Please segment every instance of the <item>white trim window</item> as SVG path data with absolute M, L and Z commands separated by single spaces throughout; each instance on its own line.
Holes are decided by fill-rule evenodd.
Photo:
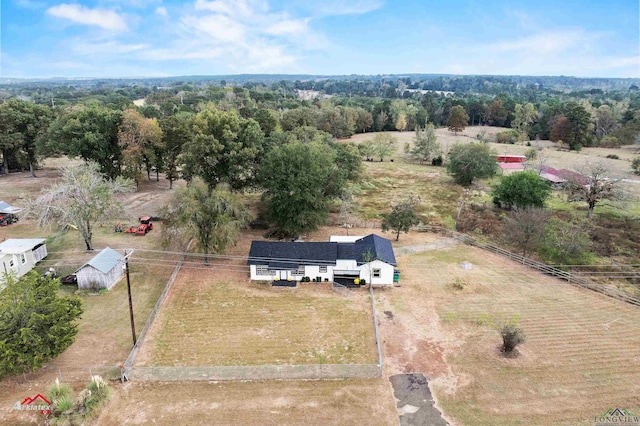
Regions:
M 326 265 L 322 266 L 319 266 L 319 273 L 326 273 L 328 272 L 327 267 Z
M 26 262 L 26 258 L 25 254 L 20 254 L 20 260 L 21 264 L 25 264 Z
M 381 269 L 379 268 L 374 268 L 372 272 L 372 277 L 375 278 L 380 278 L 381 276 Z
M 291 275 L 294 276 L 304 276 L 305 274 L 305 266 L 303 265 L 299 265 L 296 271 L 292 271 Z
M 268 265 L 256 265 L 256 275 L 269 276 L 275 275 L 275 271 L 272 271 L 268 269 Z

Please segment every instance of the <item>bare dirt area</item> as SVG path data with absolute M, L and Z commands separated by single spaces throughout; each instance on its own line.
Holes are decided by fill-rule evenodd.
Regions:
M 124 424 L 141 425 L 150 423 L 160 425 L 194 424 L 229 425 L 343 425 L 350 424 L 389 425 L 398 423 L 390 388 L 386 379 L 370 379 L 372 380 L 295 381 L 192 383 L 130 383 L 117 387 L 114 395 L 95 424 L 114 426 Z
M 189 266 L 181 271 L 137 358 L 136 365 L 167 366 L 247 365 L 273 364 L 376 363 L 375 344 L 368 294 L 364 291 L 354 291 L 351 299 L 332 292 L 330 283 L 300 285 L 296 288 L 275 288 L 266 283 L 249 282 L 246 272 L 239 272 L 223 261 L 217 260 L 207 266 Z
M 402 271 L 401 287 L 376 293 L 385 358 L 385 374 L 420 372 L 428 376 L 438 407 L 452 424 L 540 424 L 592 424 L 594 416 L 604 413 L 610 407 L 624 407 L 633 413 L 640 410 L 640 310 L 624 303 L 543 275 L 510 261 L 468 246 L 454 246 L 449 248 L 397 257 Z M 508 321 L 516 321 L 524 330 L 528 341 L 519 347 L 519 357 L 505 359 L 498 349 L 501 341 L 496 327 Z M 450 285 L 457 277 L 467 283 L 461 291 Z M 461 269 L 462 262 L 472 262 L 472 270 Z

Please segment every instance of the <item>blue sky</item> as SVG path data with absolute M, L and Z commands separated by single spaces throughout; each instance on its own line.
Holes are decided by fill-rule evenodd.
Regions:
M 637 0 L 539 0 L 535 2 L 515 0 L 450 0 L 446 1 L 416 0 L 184 0 L 0 0 L 0 77 L 102 77 L 200 75 L 253 73 L 360 74 L 417 73 L 554 75 L 569 75 L 583 77 L 640 77 L 639 5 Z

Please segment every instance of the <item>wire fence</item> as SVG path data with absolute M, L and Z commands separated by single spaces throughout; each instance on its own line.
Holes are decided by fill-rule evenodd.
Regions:
M 51 366 L 46 366 L 32 372 L 3 378 L 3 382 L 16 383 L 25 383 L 29 382 L 46 383 L 53 383 L 56 378 L 61 382 L 66 383 L 89 382 L 92 376 L 98 375 L 107 380 L 121 380 L 121 366 L 106 366 L 60 367 L 53 365 Z
M 125 376 L 129 370 L 133 366 L 136 357 L 145 340 L 146 336 L 154 321 L 159 311 L 162 304 L 166 298 L 176 278 L 185 259 L 186 255 L 183 254 L 177 262 L 175 266 L 172 274 L 167 282 L 163 291 L 159 297 L 144 326 L 137 338 L 137 341 L 128 356 L 124 364 Z M 187 251 L 191 241 L 190 241 L 185 248 L 185 252 Z
M 633 305 L 640 306 L 640 298 L 619 289 L 602 284 L 593 282 L 571 272 L 566 271 L 555 266 L 545 264 L 511 252 L 490 244 L 480 242 L 471 237 L 448 229 L 435 226 L 424 225 L 416 228 L 418 231 L 439 233 L 457 239 L 465 244 L 477 247 L 510 259 L 539 271 L 545 274 L 565 280 L 570 284 L 591 290 L 625 302 Z
M 374 378 L 381 377 L 381 370 L 379 365 L 375 364 L 309 364 L 307 365 L 262 365 L 240 366 L 197 366 L 193 367 L 173 366 L 143 367 L 133 367 L 128 370 L 127 376 L 129 380 L 148 381 L 240 381 L 263 380 L 311 380 L 357 378 Z
M 335 282 L 333 282 L 332 285 L 332 290 L 346 297 L 351 298 L 353 295 L 352 291 L 351 291 L 345 286 Z

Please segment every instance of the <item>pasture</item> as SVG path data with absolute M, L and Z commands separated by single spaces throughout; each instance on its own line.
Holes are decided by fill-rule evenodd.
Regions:
M 378 296 L 378 310 L 387 313 L 381 320 L 381 331 L 385 345 L 386 366 L 389 374 L 397 372 L 422 371 L 432 379 L 431 387 L 444 414 L 455 424 L 535 425 L 558 424 L 593 424 L 593 417 L 612 407 L 624 407 L 634 414 L 640 409 L 640 310 L 624 303 L 543 275 L 513 262 L 472 247 L 458 245 L 424 253 L 400 256 L 399 261 L 403 273 L 402 287 Z M 519 357 L 505 358 L 499 350 L 501 340 L 496 327 L 513 320 L 524 330 L 528 340 L 519 347 Z M 467 283 L 463 290 L 456 290 L 450 285 L 458 277 Z M 469 261 L 473 264 L 472 270 L 463 270 L 459 264 Z

